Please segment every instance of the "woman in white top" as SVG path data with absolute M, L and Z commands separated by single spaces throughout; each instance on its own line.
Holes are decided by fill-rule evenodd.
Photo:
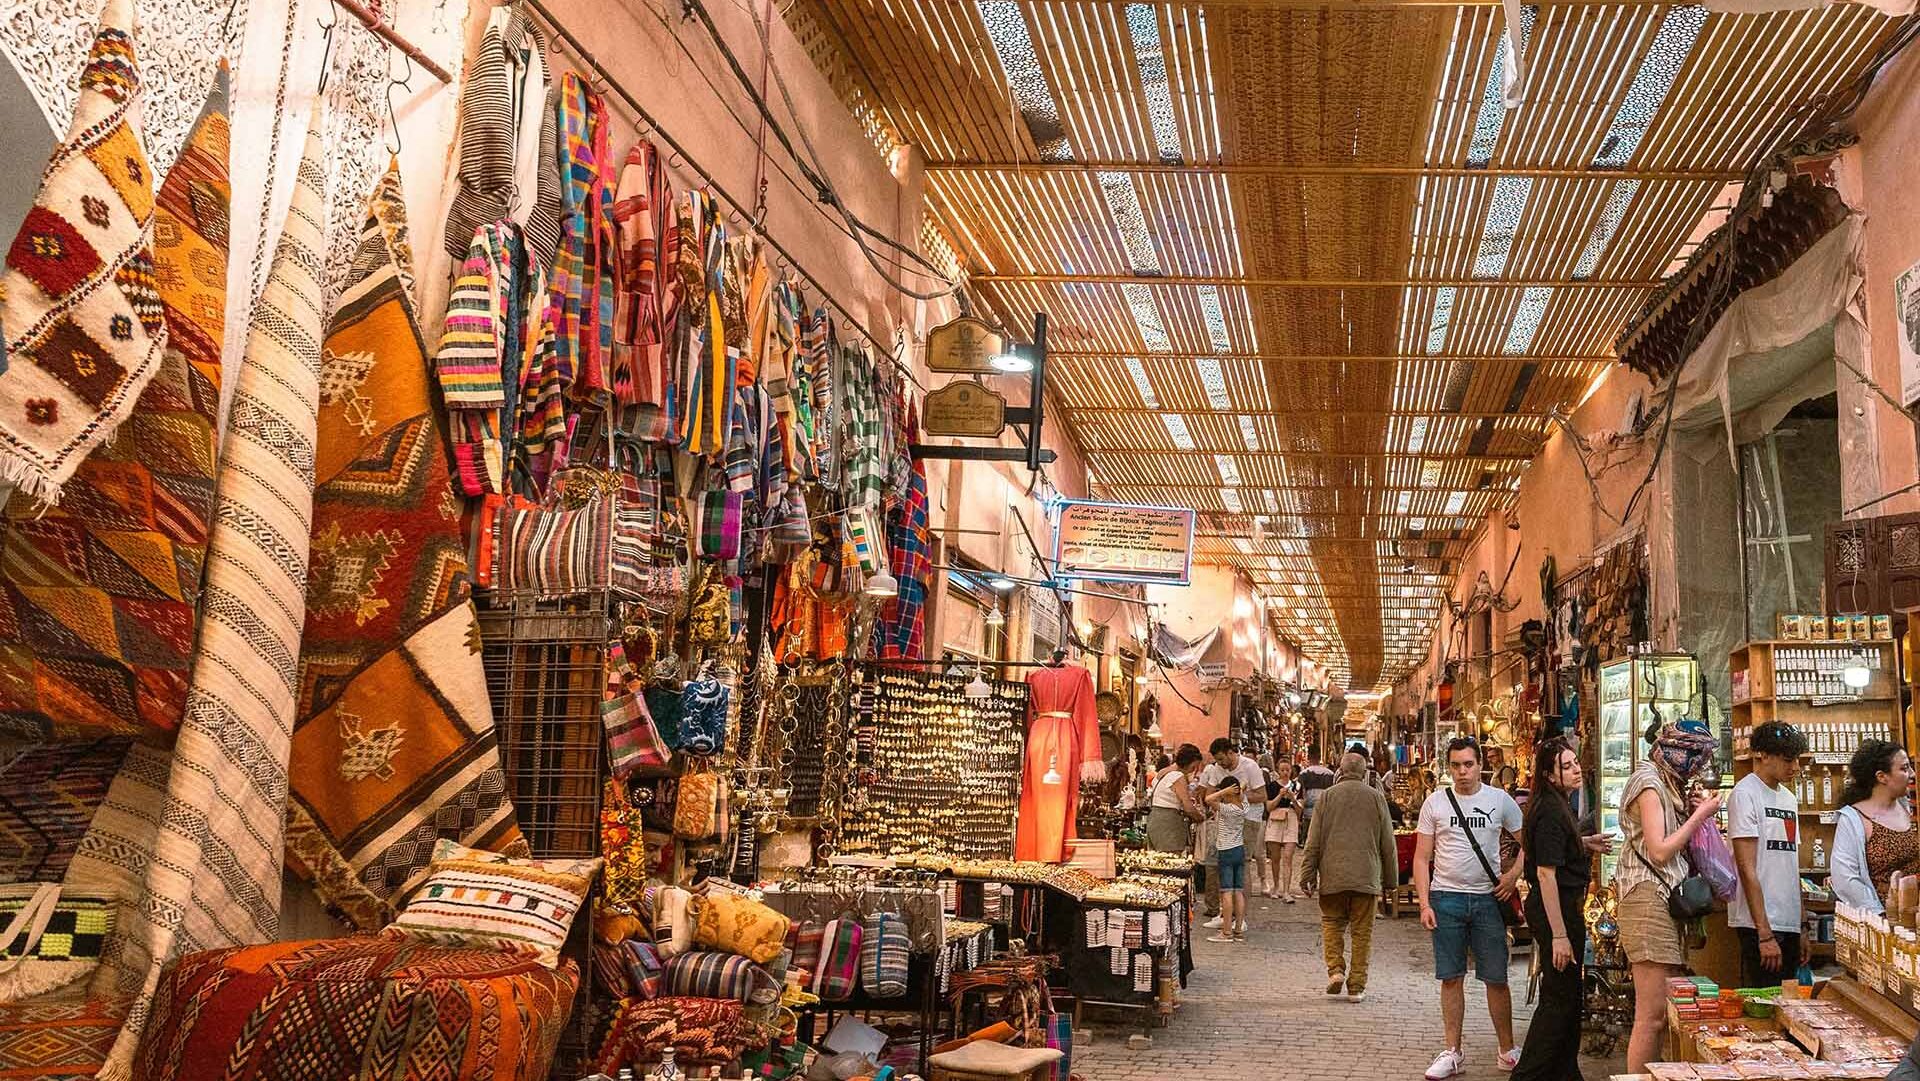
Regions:
M 1294 867 L 1299 841 L 1298 795 L 1293 783 L 1293 768 L 1291 762 L 1280 762 L 1275 766 L 1269 790 L 1272 794 L 1266 801 L 1267 812 L 1264 839 L 1268 851 L 1271 870 L 1266 897 L 1277 897 L 1290 904 L 1297 902 L 1294 890 Z
M 1920 829 L 1905 798 L 1914 781 L 1914 766 L 1906 751 L 1886 740 L 1865 739 L 1852 757 L 1837 822 L 1830 883 L 1835 897 L 1842 903 L 1876 913 L 1883 913 L 1892 875 L 1920 872 Z
M 1686 848 L 1696 830 L 1720 811 L 1719 796 L 1689 788 L 1695 780 L 1711 769 L 1718 741 L 1702 722 L 1687 721 L 1664 725 L 1642 765 L 1631 774 L 1621 795 L 1620 823 L 1625 843 L 1614 869 L 1620 944 L 1630 963 L 1635 994 L 1635 1016 L 1628 1049 L 1628 1073 L 1644 1073 L 1646 1063 L 1658 1059 L 1664 1042 L 1669 978 L 1681 976 L 1687 959 L 1680 927 L 1668 910 L 1668 894 L 1691 873 Z
M 1204 819 L 1204 813 L 1192 796 L 1190 780 L 1202 757 L 1198 747 L 1186 743 L 1178 751 L 1173 765 L 1159 772 L 1149 792 L 1147 830 L 1149 845 L 1153 850 L 1167 852 L 1187 852 L 1191 845 L 1191 824 Z

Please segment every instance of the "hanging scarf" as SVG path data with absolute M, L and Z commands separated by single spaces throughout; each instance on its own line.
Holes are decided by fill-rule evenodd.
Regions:
M 721 451 L 727 434 L 727 404 L 732 381 L 722 314 L 723 269 L 726 235 L 713 196 L 701 191 L 689 191 L 681 222 L 680 275 L 683 319 L 689 327 L 682 385 L 686 393 L 679 435 L 685 450 L 690 454 L 708 457 Z
M 450 296 L 443 334 L 435 359 L 435 370 L 449 419 L 456 490 L 467 496 L 505 493 L 511 419 L 516 415 L 530 306 L 546 303 L 520 228 L 505 220 L 485 225 L 474 233 L 465 261 Z
M 882 658 L 920 659 L 924 645 L 924 610 L 932 573 L 928 491 L 924 462 L 912 461 L 903 503 L 889 524 L 890 562 L 899 587 L 897 596 L 883 604 L 878 631 Z M 908 403 L 905 423 L 909 437 L 917 428 L 917 419 Z
M 876 510 L 883 505 L 888 486 L 889 463 L 885 446 L 886 419 L 872 359 L 864 346 L 848 346 L 843 352 L 846 381 L 841 397 L 844 413 L 842 461 L 845 469 L 845 490 L 848 503 L 865 505 Z
M 761 368 L 762 383 L 776 417 L 775 428 L 768 441 L 778 446 L 779 468 L 784 479 L 798 479 L 800 454 L 795 417 L 795 406 L 802 300 L 797 285 L 790 279 L 783 279 L 774 288 L 771 301 L 773 323 L 770 343 Z
M 632 147 L 621 173 L 613 212 L 620 243 L 620 279 L 615 301 L 614 370 L 633 374 L 632 389 L 621 401 L 632 406 L 629 430 L 634 437 L 651 441 L 665 438 L 670 428 L 667 366 L 663 363 L 669 325 L 670 265 L 662 248 L 669 235 L 672 206 L 664 168 L 653 145 L 643 140 Z
M 614 382 L 635 383 L 630 372 L 622 380 L 609 375 L 614 327 L 614 287 L 618 278 L 607 137 L 609 122 L 603 101 L 576 72 L 568 72 L 562 81 L 558 117 L 561 160 L 561 236 L 549 282 L 554 328 L 557 372 L 564 391 L 587 401 L 606 396 Z

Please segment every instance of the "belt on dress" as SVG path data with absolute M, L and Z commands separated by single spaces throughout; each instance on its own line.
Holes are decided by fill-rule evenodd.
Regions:
M 1061 718 L 1071 718 L 1075 715 L 1069 711 L 1047 711 L 1036 714 L 1040 717 Z

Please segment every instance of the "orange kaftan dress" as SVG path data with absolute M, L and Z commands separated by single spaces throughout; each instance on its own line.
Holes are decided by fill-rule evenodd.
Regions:
M 1035 669 L 1026 679 L 1029 690 L 1029 720 L 1014 858 L 1054 862 L 1065 860 L 1065 841 L 1075 837 L 1079 789 L 1083 763 L 1102 761 L 1093 679 L 1087 669 L 1075 665 Z M 1042 781 L 1050 766 L 1060 776 L 1056 784 Z

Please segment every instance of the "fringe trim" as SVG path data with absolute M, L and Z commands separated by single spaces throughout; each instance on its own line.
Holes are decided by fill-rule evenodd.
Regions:
M 38 516 L 43 516 L 47 510 L 58 505 L 63 493 L 64 481 L 58 481 L 40 466 L 16 455 L 0 452 L 0 485 L 36 501 L 39 507 Z
M 58 990 L 90 976 L 97 969 L 97 962 L 90 960 L 53 961 L 28 958 L 0 975 L 0 1003 L 13 1003 Z

